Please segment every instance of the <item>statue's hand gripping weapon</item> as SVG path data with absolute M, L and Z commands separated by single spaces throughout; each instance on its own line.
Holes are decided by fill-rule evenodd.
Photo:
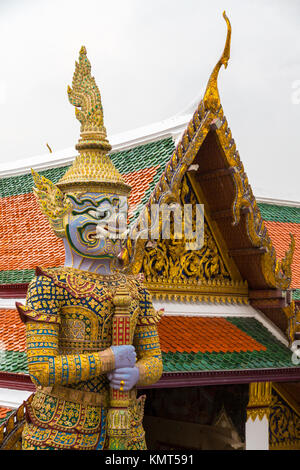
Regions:
M 108 424 L 109 448 L 111 450 L 126 450 L 130 437 L 131 417 L 129 409 L 130 399 L 130 392 L 122 390 L 122 386 L 120 383 L 120 390 L 110 388 L 110 408 L 108 412 L 107 422 Z M 112 346 L 128 345 L 130 344 L 130 317 L 129 308 L 131 300 L 126 285 L 122 285 L 117 290 L 113 299 L 113 302 L 115 306 L 115 312 L 113 317 Z

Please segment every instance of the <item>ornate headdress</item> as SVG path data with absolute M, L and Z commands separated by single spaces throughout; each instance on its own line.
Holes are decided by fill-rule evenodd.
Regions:
M 68 86 L 68 93 L 69 101 L 76 107 L 75 112 L 77 119 L 81 122 L 80 138 L 76 146 L 79 153 L 72 165 L 56 185 L 46 178 L 32 170 L 35 186 L 34 191 L 39 201 L 41 209 L 47 216 L 53 229 L 58 236 L 63 236 L 64 232 L 62 218 L 70 209 L 71 205 L 66 196 L 67 193 L 89 192 L 110 193 L 127 196 L 131 188 L 124 180 L 112 162 L 108 154 L 111 149 L 103 122 L 103 111 L 100 92 L 94 78 L 91 74 L 91 66 L 86 54 L 84 45 L 79 52 L 79 61 L 75 63 L 75 71 L 73 77 L 72 88 Z

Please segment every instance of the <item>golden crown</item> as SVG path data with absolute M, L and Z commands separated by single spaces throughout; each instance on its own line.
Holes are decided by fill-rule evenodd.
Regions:
M 128 195 L 131 189 L 129 185 L 125 183 L 121 175 L 113 164 L 108 154 L 111 149 L 107 136 L 103 121 L 103 111 L 100 92 L 95 80 L 91 75 L 91 64 L 87 57 L 84 45 L 80 50 L 79 57 L 79 61 L 75 63 L 75 71 L 73 76 L 72 87 L 68 87 L 68 95 L 70 103 L 75 106 L 75 114 L 81 125 L 80 134 L 80 138 L 76 146 L 79 153 L 73 164 L 56 185 L 63 193 L 87 191 L 113 193 L 121 195 Z
M 108 154 L 111 149 L 103 122 L 103 111 L 100 93 L 94 78 L 91 74 L 91 66 L 86 54 L 86 49 L 82 46 L 79 56 L 79 60 L 75 65 L 72 88 L 68 87 L 68 96 L 70 101 L 75 107 L 76 118 L 81 122 L 80 138 L 76 146 L 79 153 L 72 165 L 61 179 L 55 184 L 43 176 L 32 170 L 33 177 L 35 185 L 34 192 L 39 202 L 41 210 L 48 218 L 51 226 L 58 237 L 64 237 L 64 226 L 63 219 L 70 212 L 72 205 L 67 197 L 67 193 L 79 193 L 86 192 L 109 193 L 126 196 L 129 194 L 131 188 L 123 179 L 121 175 L 113 164 Z

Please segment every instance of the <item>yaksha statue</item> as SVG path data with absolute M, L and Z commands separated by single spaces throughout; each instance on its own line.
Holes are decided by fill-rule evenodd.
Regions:
M 65 263 L 63 267 L 38 270 L 28 289 L 26 305 L 16 304 L 25 326 L 29 374 L 38 390 L 28 399 L 26 406 L 26 421 L 22 434 L 22 449 L 38 450 L 49 449 L 146 449 L 142 422 L 145 396 L 137 398 L 136 387 L 152 384 L 160 378 L 162 371 L 162 361 L 157 328 L 160 313 L 154 310 L 149 292 L 144 288 L 141 279 L 123 272 L 119 263 L 120 254 L 127 235 L 127 199 L 130 189 L 114 166 L 108 154 L 111 147 L 107 139 L 99 90 L 91 73 L 91 66 L 83 46 L 74 74 L 72 88 L 68 88 L 69 101 L 76 107 L 76 115 L 81 123 L 81 135 L 76 147 L 79 153 L 74 162 L 56 185 L 33 171 L 35 190 L 42 212 L 46 214 L 56 235 L 63 239 L 65 250 Z

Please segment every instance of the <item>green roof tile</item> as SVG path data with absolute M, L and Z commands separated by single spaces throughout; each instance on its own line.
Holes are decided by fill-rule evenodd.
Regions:
M 293 292 L 293 299 L 296 300 L 300 300 L 300 289 L 295 289 Z
M 199 371 L 220 370 L 218 371 L 233 370 L 256 369 L 287 367 L 295 367 L 291 360 L 292 356 L 291 350 L 284 345 L 257 320 L 253 318 L 231 317 L 226 317 L 226 320 L 230 322 L 267 348 L 266 351 L 252 351 L 230 352 L 226 353 L 222 352 L 203 353 L 199 352 L 195 353 L 182 353 L 178 352 L 174 353 L 163 353 L 164 372 Z
M 270 204 L 260 203 L 258 205 L 261 212 L 262 218 L 267 221 L 281 222 L 290 223 L 300 223 L 300 208 L 295 207 L 283 206 L 274 205 Z
M 26 353 L 24 352 L 10 351 L 6 351 L 0 350 L 0 372 L 6 372 L 19 373 L 28 374 L 27 361 Z
M 230 322 L 266 347 L 266 351 L 217 352 L 195 353 L 163 352 L 163 358 L 164 372 L 214 371 L 239 370 L 273 368 L 285 368 L 294 367 L 291 360 L 292 356 L 291 351 L 271 334 L 260 322 L 253 318 L 227 317 L 226 320 Z M 0 351 L 0 370 L 4 372 L 11 372 L 28 374 L 26 353 L 22 352 L 6 351 Z
M 14 270 L 0 271 L 0 284 L 16 284 L 29 283 L 33 278 L 35 274 L 35 270 L 31 269 L 26 269 L 22 270 Z
M 6 421 L 9 417 L 15 410 L 13 409 L 9 410 L 11 411 L 7 411 L 6 416 L 4 418 L 0 418 L 0 425 Z
M 15 196 L 21 194 L 26 194 L 32 192 L 33 184 L 33 179 L 31 173 L 25 175 L 21 175 L 5 178 L 0 179 L 0 197 L 4 197 Z M 69 166 L 65 166 L 58 168 L 54 168 L 47 170 L 40 171 L 39 174 L 44 176 L 49 179 L 55 184 L 64 174 Z
M 122 175 L 158 165 L 162 165 L 161 171 L 163 171 L 165 165 L 171 157 L 173 151 L 175 147 L 172 138 L 169 138 L 138 146 L 133 149 L 112 153 L 110 158 Z M 5 197 L 31 193 L 33 185 L 33 179 L 31 173 L 25 175 L 21 175 L 0 179 L 0 197 Z M 70 165 L 41 171 L 39 173 L 55 183 L 62 177 Z M 156 179 L 161 175 L 159 174 Z

